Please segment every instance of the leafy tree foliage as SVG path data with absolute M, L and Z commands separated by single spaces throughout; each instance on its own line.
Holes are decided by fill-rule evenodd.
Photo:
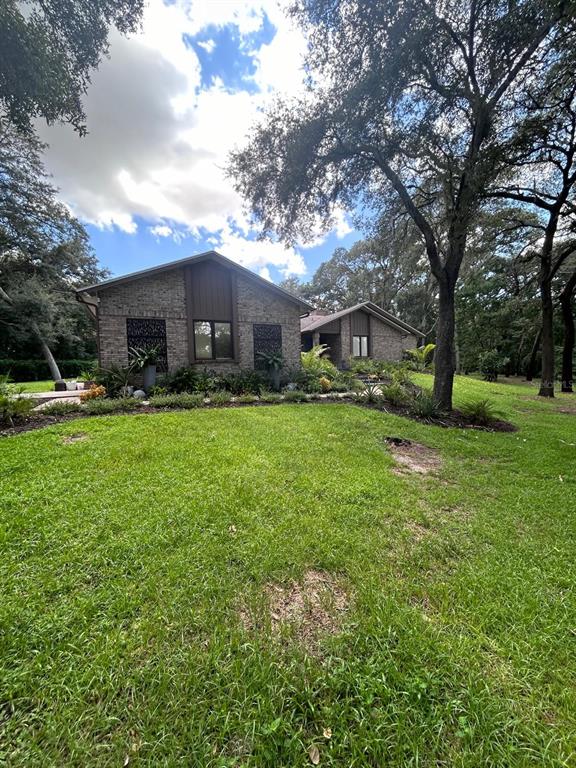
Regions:
M 542 380 L 539 394 L 546 397 L 554 397 L 555 362 L 554 335 L 554 279 L 563 263 L 576 251 L 576 203 L 574 199 L 576 184 L 576 88 L 573 77 L 576 56 L 570 46 L 542 80 L 530 84 L 525 93 L 526 102 L 525 119 L 518 124 L 502 157 L 503 170 L 499 184 L 493 193 L 495 197 L 516 201 L 538 212 L 541 218 L 541 240 L 534 252 L 539 261 L 538 281 L 541 306 Z
M 254 130 L 246 147 L 232 156 L 230 170 L 264 232 L 277 232 L 285 241 L 311 235 L 319 219 L 329 227 L 335 205 L 377 207 L 379 200 L 393 190 L 420 233 L 431 271 L 438 284 L 439 304 L 434 395 L 441 408 L 451 408 L 455 353 L 455 291 L 469 236 L 486 191 L 496 175 L 503 144 L 526 105 L 522 97 L 530 83 L 543 78 L 557 58 L 556 40 L 561 33 L 574 40 L 569 25 L 574 15 L 574 3 L 554 0 L 490 0 L 446 0 L 442 4 L 421 0 L 297 0 L 293 13 L 309 35 L 309 93 L 294 102 L 278 102 Z
M 81 338 L 87 334 L 88 327 L 81 308 L 74 299 L 73 288 L 99 279 L 105 274 L 99 269 L 84 229 L 56 199 L 56 191 L 47 177 L 40 158 L 43 146 L 33 135 L 22 135 L 12 128 L 6 128 L 0 138 L 0 357 L 21 356 L 23 351 L 41 349 L 52 368 L 54 378 L 60 376 L 50 348 L 53 343 L 59 343 L 77 354 L 82 350 Z
M 21 130 L 30 130 L 33 119 L 40 117 L 50 122 L 60 121 L 69 122 L 81 133 L 85 132 L 85 116 L 81 100 L 89 84 L 91 70 L 97 67 L 108 49 L 108 37 L 111 26 L 126 34 L 136 30 L 144 7 L 144 0 L 44 0 L 0 0 L 0 116 Z

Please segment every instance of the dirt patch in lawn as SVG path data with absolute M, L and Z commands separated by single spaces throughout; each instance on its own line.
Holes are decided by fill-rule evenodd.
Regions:
M 399 437 L 389 436 L 384 441 L 399 466 L 394 468 L 393 473 L 402 475 L 410 472 L 421 474 L 427 474 L 440 468 L 442 464 L 441 457 L 437 451 L 427 446 Z
M 66 445 L 70 444 L 74 444 L 80 442 L 82 442 L 88 439 L 88 434 L 81 432 L 82 433 L 77 433 L 70 435 L 64 436 L 62 439 L 62 443 Z
M 320 638 L 324 635 L 333 635 L 339 632 L 350 601 L 348 593 L 342 583 L 325 571 L 308 570 L 300 581 L 293 581 L 288 584 L 271 583 L 265 587 L 266 601 L 268 605 L 268 618 L 272 634 L 276 639 L 287 629 L 293 632 L 299 643 L 310 653 L 317 653 Z M 241 620 L 245 628 L 250 630 L 259 629 L 261 623 L 246 610 L 242 609 L 240 613 Z

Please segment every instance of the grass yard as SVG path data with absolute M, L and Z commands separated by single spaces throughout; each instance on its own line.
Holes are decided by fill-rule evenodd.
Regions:
M 513 434 L 437 428 L 350 404 L 286 405 L 82 419 L 0 440 L 0 763 L 11 766 L 237 766 L 291 768 L 321 761 L 320 766 L 576 766 L 576 395 L 539 403 L 532 387 L 459 378 L 456 397 L 490 397 L 521 430 Z M 337 632 L 321 635 L 309 654 L 298 630 L 285 625 L 278 638 L 267 602 L 274 587 L 303 579 L 310 570 L 331 573 L 349 598 Z M 392 434 L 437 448 L 444 463 L 432 475 L 398 474 L 383 438 Z
M 32 393 L 43 392 L 50 392 L 54 391 L 54 382 L 51 378 L 50 380 L 39 381 L 19 382 L 14 384 L 15 388 L 24 392 Z

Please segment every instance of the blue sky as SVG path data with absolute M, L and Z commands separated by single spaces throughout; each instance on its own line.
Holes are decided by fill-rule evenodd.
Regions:
M 275 282 L 290 274 L 308 280 L 321 262 L 329 258 L 336 246 L 350 246 L 358 236 L 344 211 L 336 211 L 333 232 L 317 232 L 312 242 L 285 249 L 281 244 L 257 241 L 240 199 L 224 172 L 228 151 L 242 144 L 248 129 L 278 94 L 293 96 L 302 89 L 302 58 L 306 45 L 299 31 L 292 27 L 275 0 L 177 0 L 169 3 L 151 0 L 146 9 L 142 33 L 128 39 L 113 35 L 109 55 L 96 73 L 85 100 L 89 135 L 81 139 L 66 126 L 40 127 L 42 137 L 49 145 L 45 161 L 66 202 L 85 224 L 100 262 L 117 275 L 214 248 Z

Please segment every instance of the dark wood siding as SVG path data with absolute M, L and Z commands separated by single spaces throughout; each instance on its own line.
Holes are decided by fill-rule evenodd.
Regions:
M 352 335 L 369 335 L 369 316 L 365 312 L 357 311 L 351 314 L 351 329 Z
M 220 321 L 232 323 L 233 350 L 233 359 L 238 361 L 239 349 L 237 305 L 237 280 L 231 269 L 211 261 L 207 260 L 187 266 L 185 272 L 186 298 L 188 321 L 189 359 L 191 363 L 196 362 L 194 348 L 194 321 Z
M 232 286 L 232 278 L 230 269 L 209 261 L 205 261 L 188 267 L 188 288 L 190 292 L 190 302 L 195 320 L 205 320 L 232 321 L 233 317 Z

